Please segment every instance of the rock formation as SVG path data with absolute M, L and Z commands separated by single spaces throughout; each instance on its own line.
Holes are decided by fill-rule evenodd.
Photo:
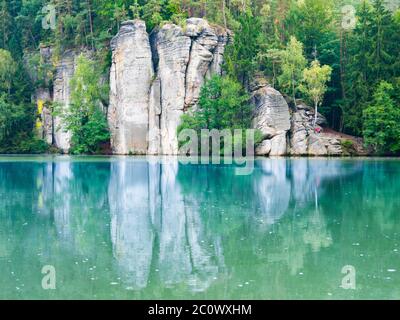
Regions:
M 287 133 L 290 129 L 290 118 L 289 107 L 283 96 L 276 90 L 267 84 L 263 84 L 255 88 L 255 89 L 252 93 L 252 102 L 255 107 L 253 114 L 253 127 L 261 132 L 265 139 L 258 147 L 256 150 L 256 154 L 262 156 L 281 156 L 287 154 Z
M 127 21 L 122 26 L 119 33 L 112 41 L 113 60 L 110 75 L 110 81 L 111 89 L 109 114 L 108 118 L 112 137 L 112 147 L 115 154 L 156 154 L 173 155 L 178 153 L 177 129 L 182 114 L 190 108 L 196 106 L 199 96 L 201 87 L 206 77 L 216 73 L 221 73 L 221 65 L 225 46 L 229 39 L 229 32 L 224 29 L 210 26 L 205 20 L 197 18 L 189 18 L 184 28 L 173 24 L 166 24 L 160 29 L 154 32 L 150 40 L 145 28 L 144 22 L 140 20 Z
M 70 145 L 71 133 L 66 130 L 64 121 L 59 114 L 69 108 L 70 100 L 70 81 L 74 74 L 77 63 L 78 56 L 82 53 L 91 58 L 91 51 L 67 50 L 61 55 L 60 59 L 55 68 L 54 74 L 53 87 L 50 87 L 50 79 L 46 76 L 41 86 L 37 87 L 31 98 L 37 106 L 37 110 L 39 117 L 37 121 L 37 133 L 39 137 L 45 140 L 48 144 L 53 145 L 65 153 L 69 153 Z M 49 47 L 40 47 L 41 60 L 50 68 L 52 61 L 52 49 Z M 39 80 L 37 74 L 30 74 L 32 81 L 35 82 Z M 57 115 L 54 116 L 50 106 L 52 103 Z
M 39 65 L 37 64 L 32 65 L 31 62 L 35 57 L 31 54 L 26 54 L 24 64 L 25 62 L 25 68 L 29 76 L 31 81 L 37 85 L 32 96 L 32 102 L 37 106 L 36 132 L 37 136 L 45 141 L 49 144 L 53 144 L 53 119 L 51 111 L 49 107 L 52 101 L 52 94 L 50 84 L 50 80 L 47 76 L 49 74 L 41 74 L 39 70 Z M 39 51 L 39 55 L 42 69 L 48 70 L 50 74 L 52 60 L 52 47 L 41 45 Z
M 146 154 L 148 148 L 147 137 L 149 125 L 149 93 L 154 74 L 152 63 L 152 57 L 148 35 L 146 31 L 145 23 L 139 20 L 124 22 L 117 37 L 112 40 L 111 45 L 113 52 L 112 63 L 110 73 L 110 105 L 108 115 L 108 120 L 112 136 L 112 144 L 114 153 L 121 154 L 127 154 L 133 152 L 137 154 Z
M 57 66 L 54 80 L 53 99 L 55 106 L 61 110 L 65 110 L 69 108 L 70 98 L 70 81 L 73 76 L 76 64 L 76 60 L 78 55 L 75 51 L 69 50 L 62 55 L 60 62 Z M 54 145 L 66 153 L 70 150 L 70 145 L 71 133 L 66 131 L 65 124 L 60 116 L 58 115 L 54 117 L 53 125 L 54 137 Z

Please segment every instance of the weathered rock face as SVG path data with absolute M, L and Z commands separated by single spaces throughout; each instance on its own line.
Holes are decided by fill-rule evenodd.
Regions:
M 113 152 L 117 154 L 126 154 L 130 153 L 141 154 L 146 154 L 148 147 L 149 109 L 149 93 L 154 74 L 152 62 L 152 55 L 150 47 L 149 39 L 144 22 L 139 20 L 123 22 L 119 34 L 111 41 L 111 46 L 113 53 L 110 74 L 110 105 L 108 115 L 108 120 L 112 136 L 111 140 Z
M 37 88 L 34 94 L 33 99 L 36 103 L 37 107 L 37 111 L 40 116 L 40 120 L 37 121 L 37 133 L 40 138 L 45 140 L 49 144 L 53 144 L 53 117 L 51 111 L 47 105 L 52 101 L 51 93 L 49 88 Z
M 256 150 L 256 154 L 262 156 L 270 155 L 273 156 L 279 156 L 287 154 L 287 133 L 290 128 L 290 118 L 289 107 L 283 96 L 278 91 L 266 84 L 256 87 L 252 94 L 252 102 L 255 107 L 253 115 L 253 128 L 258 130 L 263 133 L 265 139 L 262 143 Z
M 92 55 L 90 51 L 67 50 L 62 55 L 55 69 L 53 84 L 53 88 L 50 87 L 51 77 L 46 78 L 40 87 L 36 88 L 34 93 L 31 98 L 37 106 L 37 111 L 40 118 L 37 119 L 36 126 L 38 136 L 46 141 L 48 144 L 53 145 L 65 153 L 69 153 L 70 145 L 71 133 L 67 131 L 64 121 L 60 115 L 53 115 L 50 107 L 51 103 L 58 114 L 64 113 L 68 110 L 70 103 L 70 93 L 71 95 L 70 83 L 75 71 L 78 57 L 82 53 L 90 59 Z M 52 47 L 42 47 L 40 50 L 42 60 L 49 66 L 52 62 Z M 38 81 L 36 74 L 31 75 L 32 81 Z
M 215 27 L 215 29 L 214 30 L 218 38 L 217 46 L 215 48 L 213 54 L 213 58 L 211 62 L 211 64 L 207 72 L 207 77 L 209 78 L 214 74 L 222 75 L 223 73 L 222 69 L 222 65 L 224 61 L 224 56 L 226 45 L 229 43 L 232 36 L 229 30 L 222 28 Z
M 57 66 L 54 80 L 53 95 L 53 100 L 54 102 L 60 110 L 68 110 L 70 102 L 70 81 L 74 74 L 76 63 L 77 53 L 73 51 L 66 51 L 61 58 L 60 62 Z M 63 152 L 68 153 L 70 146 L 71 132 L 66 131 L 65 124 L 60 116 L 55 116 L 53 121 L 54 141 L 55 146 L 62 150 Z
M 195 107 L 198 101 L 201 87 L 206 77 L 216 73 L 221 73 L 221 67 L 225 45 L 229 40 L 229 32 L 220 28 L 212 27 L 203 19 L 191 18 L 186 21 L 185 28 L 172 24 L 166 24 L 152 35 L 150 40 L 146 32 L 144 22 L 137 20 L 124 23 L 119 33 L 112 41 L 113 61 L 110 76 L 111 91 L 110 96 L 109 122 L 112 136 L 112 146 L 115 154 L 140 153 L 173 155 L 178 153 L 177 128 L 183 113 L 191 107 Z M 129 115 L 127 120 L 126 110 L 130 110 Z
M 200 93 L 201 85 L 202 87 L 207 71 L 211 68 L 211 63 L 214 59 L 214 55 L 213 53 L 217 47 L 218 43 L 218 37 L 214 29 L 211 29 L 207 22 L 204 19 L 192 18 L 188 20 L 188 25 L 186 29 L 185 35 L 191 37 L 191 46 L 190 50 L 189 63 L 187 66 L 185 84 L 186 88 L 185 99 L 185 106 L 188 107 L 192 106 L 197 103 Z
M 52 93 L 50 87 L 51 77 L 48 77 L 48 74 L 40 75 L 38 65 L 32 65 L 28 62 L 32 56 L 32 53 L 27 53 L 24 58 L 25 68 L 32 82 L 38 84 L 32 95 L 32 102 L 37 106 L 36 133 L 40 139 L 44 139 L 47 143 L 52 144 L 53 140 L 52 132 L 53 128 L 53 121 L 51 111 L 49 107 L 52 101 Z M 51 62 L 53 51 L 50 46 L 41 46 L 39 52 L 41 63 L 50 73 L 52 61 Z
M 156 78 L 153 82 L 150 93 L 149 110 L 149 132 L 148 143 L 149 141 L 148 150 L 148 154 L 152 155 L 156 155 L 160 153 L 161 147 L 161 132 L 160 128 L 161 102 L 161 83 L 159 78 Z
M 160 153 L 168 155 L 171 154 L 177 154 L 178 150 L 178 144 L 176 134 L 177 128 L 180 122 L 180 118 L 183 113 L 185 100 L 186 76 L 189 61 L 191 44 L 191 39 L 183 33 L 182 28 L 171 24 L 167 24 L 158 32 L 156 46 L 159 58 L 158 77 L 160 79 L 161 95 L 160 133 Z

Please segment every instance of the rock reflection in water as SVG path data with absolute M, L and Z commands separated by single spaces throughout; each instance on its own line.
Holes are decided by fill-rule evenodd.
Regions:
M 149 277 L 150 267 L 154 266 L 159 272 L 160 280 L 167 288 L 183 282 L 188 284 L 194 290 L 205 290 L 209 285 L 218 272 L 218 266 L 212 261 L 213 252 L 209 248 L 216 239 L 205 239 L 199 209 L 192 198 L 188 203 L 176 180 L 179 166 L 176 161 L 166 161 L 162 163 L 155 161 L 127 161 L 112 162 L 109 192 L 110 211 L 112 223 L 112 238 L 115 258 L 123 271 L 127 282 L 135 288 L 141 288 L 146 287 Z M 153 240 L 157 237 L 157 243 Z
M 294 276 L 304 268 L 307 254 L 319 252 L 333 244 L 334 238 L 328 224 L 327 204 L 323 202 L 326 193 L 341 196 L 337 189 L 341 180 L 350 182 L 352 175 L 362 180 L 363 163 L 355 161 L 295 159 L 265 159 L 255 162 L 254 174 L 247 176 L 235 176 L 234 166 L 216 165 L 182 165 L 174 158 L 145 158 L 115 157 L 98 161 L 44 161 L 22 168 L 15 163 L 0 166 L 0 190 L 6 190 L 8 196 L 0 202 L 0 212 L 3 223 L 0 227 L 0 259 L 11 255 L 17 242 L 37 247 L 42 264 L 47 264 L 57 252 L 57 260 L 65 264 L 62 256 L 68 256 L 68 263 L 76 265 L 79 273 L 70 268 L 71 277 L 96 280 L 105 276 L 107 284 L 118 283 L 137 292 L 158 292 L 162 296 L 162 290 L 186 290 L 193 293 L 216 292 L 221 298 L 226 292 L 233 292 L 238 283 L 231 283 L 231 278 L 237 281 L 245 276 L 257 278 L 270 270 L 274 279 L 281 279 L 285 269 Z M 20 233 L 21 241 L 8 231 L 15 223 L 10 214 L 23 205 L 25 214 L 17 217 L 18 224 L 31 231 L 30 237 Z M 29 221 L 32 210 L 38 217 L 37 228 L 32 228 L 23 221 Z M 90 276 L 80 265 L 89 262 L 91 270 Z M 372 187 L 362 193 L 373 199 Z M 262 292 L 253 291 L 253 297 L 260 297 Z M 342 200 L 337 204 L 345 207 L 346 203 Z M 385 226 L 384 219 L 378 223 Z

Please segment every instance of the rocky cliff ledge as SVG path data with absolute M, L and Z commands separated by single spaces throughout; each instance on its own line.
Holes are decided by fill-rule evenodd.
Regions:
M 216 73 L 221 73 L 221 66 L 225 46 L 229 40 L 229 32 L 222 28 L 210 26 L 204 19 L 191 18 L 186 21 L 186 26 L 182 27 L 172 24 L 166 24 L 161 28 L 148 35 L 143 21 L 139 20 L 128 21 L 123 24 L 118 34 L 112 41 L 112 64 L 110 74 L 110 104 L 108 116 L 112 138 L 111 145 L 115 154 L 156 154 L 173 155 L 178 153 L 178 143 L 176 135 L 181 115 L 189 108 L 195 106 L 198 100 L 201 87 L 206 77 Z

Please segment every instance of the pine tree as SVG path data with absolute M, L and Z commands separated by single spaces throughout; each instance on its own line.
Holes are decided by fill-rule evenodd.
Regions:
M 156 26 L 157 26 L 163 21 L 162 12 L 162 4 L 163 2 L 159 0 L 148 0 L 142 9 L 143 14 L 142 16 L 143 18 L 146 22 L 147 27 L 151 30 Z
M 400 151 L 400 109 L 393 99 L 393 85 L 383 80 L 379 85 L 374 95 L 374 102 L 364 110 L 363 114 L 364 118 L 364 136 L 366 144 L 372 146 L 378 153 L 396 153 Z
M 1 47 L 3 48 L 7 48 L 9 38 L 12 32 L 11 30 L 12 26 L 12 18 L 9 12 L 8 3 L 7 5 L 7 0 L 1 0 L 0 5 L 0 27 Z

